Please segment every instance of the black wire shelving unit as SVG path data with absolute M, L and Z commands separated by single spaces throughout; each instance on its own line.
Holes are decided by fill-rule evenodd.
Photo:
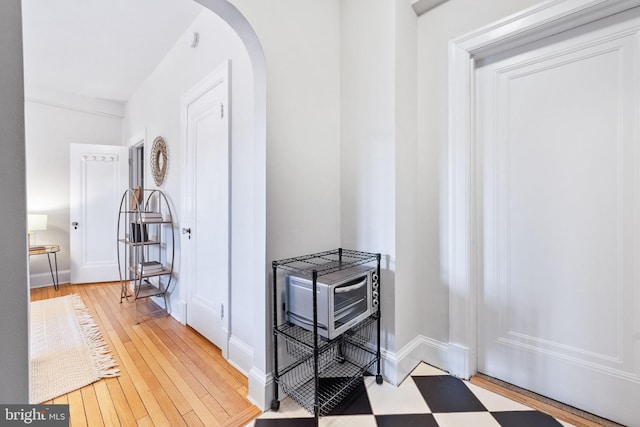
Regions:
M 378 306 L 372 314 L 339 336 L 331 340 L 323 339 L 318 333 L 317 298 L 317 279 L 324 275 L 366 264 L 375 264 L 376 281 L 379 288 L 380 266 L 381 254 L 371 253 L 339 248 L 333 250 L 285 259 L 273 262 L 273 320 L 274 396 L 270 408 L 276 412 L 280 406 L 279 389 L 315 417 L 316 427 L 319 422 L 319 417 L 326 415 L 357 387 L 360 378 L 375 371 L 377 384 L 382 384 L 380 342 L 380 291 L 378 287 Z M 309 330 L 284 322 L 279 322 L 278 285 L 278 271 L 306 276 L 312 280 L 313 310 L 313 328 Z M 279 338 L 284 342 L 284 347 L 290 358 L 283 367 L 279 367 Z

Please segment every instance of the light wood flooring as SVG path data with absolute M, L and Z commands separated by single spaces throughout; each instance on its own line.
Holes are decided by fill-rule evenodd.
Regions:
M 528 391 L 520 389 L 514 386 L 502 385 L 501 381 L 479 374 L 470 379 L 471 383 L 505 397 L 549 415 L 553 417 L 569 423 L 577 427 L 624 427 L 619 424 L 568 406 Z
M 52 287 L 31 289 L 31 300 L 40 300 L 76 293 L 80 295 L 98 324 L 121 370 L 119 377 L 104 379 L 46 403 L 70 404 L 70 423 L 72 427 L 83 426 L 243 426 L 262 412 L 246 399 L 248 392 L 247 379 L 223 358 L 219 349 L 191 328 L 185 326 L 163 313 L 149 313 L 158 307 L 144 299 L 138 302 L 140 324 L 136 324 L 134 318 L 134 305 L 129 302 L 120 303 L 120 283 L 100 283 L 80 285 L 61 284 L 57 292 Z

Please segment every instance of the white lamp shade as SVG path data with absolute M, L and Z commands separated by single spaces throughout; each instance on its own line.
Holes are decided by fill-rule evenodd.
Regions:
M 28 232 L 30 233 L 36 231 L 42 231 L 47 229 L 47 214 L 28 214 Z

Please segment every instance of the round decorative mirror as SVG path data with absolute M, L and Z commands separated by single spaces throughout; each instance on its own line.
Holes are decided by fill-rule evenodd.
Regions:
M 160 187 L 163 183 L 165 177 L 168 164 L 167 149 L 166 144 L 163 138 L 159 136 L 153 142 L 151 153 L 151 159 L 150 157 L 153 178 L 156 185 Z

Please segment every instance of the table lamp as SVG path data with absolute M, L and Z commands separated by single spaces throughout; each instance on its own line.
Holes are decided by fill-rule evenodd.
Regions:
M 32 248 L 36 247 L 31 245 L 31 234 L 34 234 L 34 232 L 47 230 L 47 214 L 28 214 L 28 227 L 29 243 L 29 247 Z

